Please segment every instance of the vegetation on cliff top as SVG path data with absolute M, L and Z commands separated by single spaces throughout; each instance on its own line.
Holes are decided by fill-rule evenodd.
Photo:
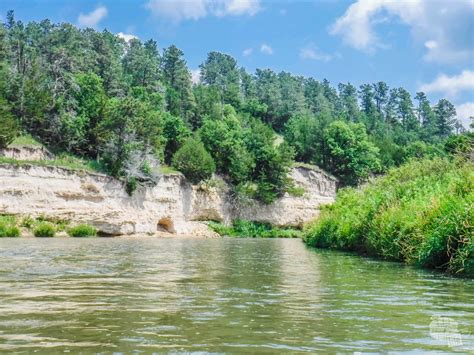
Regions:
M 354 185 L 362 182 L 370 175 L 401 164 L 412 156 L 428 156 L 440 154 L 439 145 L 453 133 L 461 131 L 453 104 L 443 99 L 433 106 L 422 92 L 416 94 L 414 104 L 411 95 L 403 88 L 390 88 L 383 82 L 361 85 L 358 89 L 349 83 L 339 84 L 336 89 L 326 80 L 319 81 L 268 69 L 258 69 L 252 74 L 237 65 L 236 60 L 227 54 L 211 51 L 200 67 L 200 83 L 193 83 L 182 51 L 173 45 L 160 51 L 155 40 L 141 41 L 135 38 L 127 42 L 107 30 L 79 29 L 68 23 L 54 24 L 48 20 L 26 23 L 17 21 L 10 10 L 0 31 L 0 148 L 8 145 L 19 134 L 29 134 L 55 152 L 63 152 L 94 162 L 108 173 L 125 181 L 129 191 L 139 185 L 154 184 L 158 175 L 157 164 L 173 164 L 193 179 L 207 178 L 213 169 L 207 156 L 205 173 L 196 161 L 185 162 L 181 148 L 193 137 L 202 141 L 205 151 L 210 154 L 217 171 L 235 186 L 235 191 L 269 203 L 293 188 L 287 174 L 294 160 L 318 165 L 339 177 L 344 184 Z
M 474 277 L 474 165 L 472 161 L 451 157 L 430 159 L 414 160 L 398 168 L 391 169 L 387 175 L 373 180 L 359 189 L 347 188 L 339 191 L 335 203 L 323 209 L 320 217 L 304 230 L 304 240 L 309 245 L 317 247 L 349 250 L 390 260 L 397 260 L 424 267 L 444 270 L 450 273 Z

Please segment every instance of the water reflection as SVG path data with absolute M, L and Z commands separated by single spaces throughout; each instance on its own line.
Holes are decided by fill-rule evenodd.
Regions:
M 0 351 L 82 351 L 86 352 L 143 350 L 236 352 L 245 350 L 257 352 L 320 351 L 409 351 L 432 350 L 465 352 L 474 347 L 473 329 L 474 319 L 474 282 L 454 279 L 392 263 L 379 262 L 345 254 L 308 249 L 298 240 L 179 239 L 124 238 L 106 239 L 0 240 Z M 430 336 L 430 322 L 437 316 L 447 317 L 457 323 L 463 344 L 449 347 L 445 338 Z

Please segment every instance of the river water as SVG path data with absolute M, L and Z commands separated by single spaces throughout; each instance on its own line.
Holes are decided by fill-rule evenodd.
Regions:
M 252 352 L 256 353 L 325 352 L 421 351 L 460 352 L 474 351 L 474 282 L 446 277 L 438 273 L 419 270 L 396 263 L 382 262 L 337 252 L 310 249 L 299 240 L 275 239 L 167 239 L 135 238 L 54 239 L 0 239 L 0 352 L 80 352 L 129 353 L 135 350 L 146 352 Z

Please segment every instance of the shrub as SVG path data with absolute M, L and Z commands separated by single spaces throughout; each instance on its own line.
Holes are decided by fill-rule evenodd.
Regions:
M 0 237 L 19 237 L 20 235 L 20 231 L 18 227 L 16 225 L 16 221 L 14 217 L 6 216 L 1 216 L 0 219 Z
M 96 235 L 97 234 L 97 230 L 92 226 L 87 224 L 81 224 L 76 226 L 69 229 L 68 229 L 67 233 L 72 237 L 92 237 Z
M 302 231 L 290 228 L 279 228 L 266 223 L 255 222 L 244 220 L 235 220 L 231 226 L 227 226 L 221 223 L 213 222 L 209 222 L 208 226 L 214 231 L 222 236 L 242 237 L 253 238 L 296 238 L 301 236 L 301 232 Z
M 28 216 L 24 217 L 21 223 L 21 226 L 28 229 L 29 230 L 33 228 L 35 221 L 32 217 Z
M 9 226 L 5 224 L 1 223 L 0 224 L 0 237 L 19 237 L 20 235 L 20 231 L 18 227 L 14 226 Z
M 210 154 L 206 150 L 202 142 L 196 138 L 189 138 L 175 154 L 173 157 L 173 167 L 180 171 L 193 183 L 197 183 L 210 178 L 216 169 L 214 161 Z
M 55 226 L 52 223 L 48 222 L 40 222 L 35 228 L 33 232 L 35 237 L 54 237 L 56 232 Z

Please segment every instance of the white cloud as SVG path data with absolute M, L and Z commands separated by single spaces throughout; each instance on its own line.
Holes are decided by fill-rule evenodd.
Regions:
M 191 78 L 193 83 L 196 84 L 200 83 L 200 73 L 201 75 L 200 69 L 196 69 L 194 70 L 190 70 L 191 74 Z
M 433 82 L 424 84 L 420 86 L 420 90 L 428 93 L 437 92 L 441 92 L 447 95 L 451 96 L 455 96 L 459 92 L 469 90 L 474 90 L 474 71 L 468 70 L 464 70 L 461 74 L 452 76 L 448 76 L 444 74 L 440 74 Z
M 332 56 L 326 53 L 319 51 L 317 47 L 313 45 L 308 45 L 308 46 L 301 48 L 299 54 L 300 58 L 306 60 L 314 60 L 326 62 L 330 61 L 332 58 Z
M 469 129 L 471 127 L 469 127 L 471 122 L 470 117 L 474 117 L 474 102 L 468 102 L 460 105 L 456 106 L 457 117 L 460 122 L 462 123 L 465 128 Z
M 91 12 L 87 14 L 80 13 L 77 20 L 79 25 L 81 26 L 95 28 L 101 20 L 105 18 L 107 16 L 108 12 L 107 8 L 104 6 L 100 6 Z
M 129 42 L 133 39 L 138 39 L 138 37 L 132 34 L 128 34 L 121 32 L 120 32 L 116 35 L 120 38 L 124 40 L 128 43 Z
M 243 56 L 245 57 L 250 56 L 253 52 L 253 48 L 246 48 L 242 53 Z
M 273 50 L 271 46 L 267 44 L 263 43 L 260 48 L 260 52 L 268 55 L 272 55 L 273 54 Z
M 349 6 L 343 16 L 337 19 L 330 29 L 330 33 L 334 35 L 340 35 L 345 43 L 359 50 L 372 52 L 379 48 L 388 47 L 376 32 L 376 25 L 382 22 L 389 23 L 395 19 L 409 27 L 415 40 L 424 45 L 427 50 L 425 57 L 427 61 L 448 62 L 454 62 L 472 60 L 474 53 L 474 46 L 472 46 L 472 19 L 474 15 L 474 0 L 454 0 L 449 2 L 449 6 L 442 8 L 442 1 L 424 0 L 397 1 L 391 0 L 358 0 Z
M 223 17 L 228 15 L 233 16 L 247 15 L 252 16 L 261 10 L 260 4 L 260 0 L 149 0 L 145 6 L 148 9 L 156 16 L 169 19 L 173 21 L 178 22 L 185 20 L 197 20 L 209 16 Z
M 242 15 L 247 14 L 252 16 L 256 14 L 260 9 L 260 0 L 232 0 L 226 3 L 226 13 L 233 15 Z

